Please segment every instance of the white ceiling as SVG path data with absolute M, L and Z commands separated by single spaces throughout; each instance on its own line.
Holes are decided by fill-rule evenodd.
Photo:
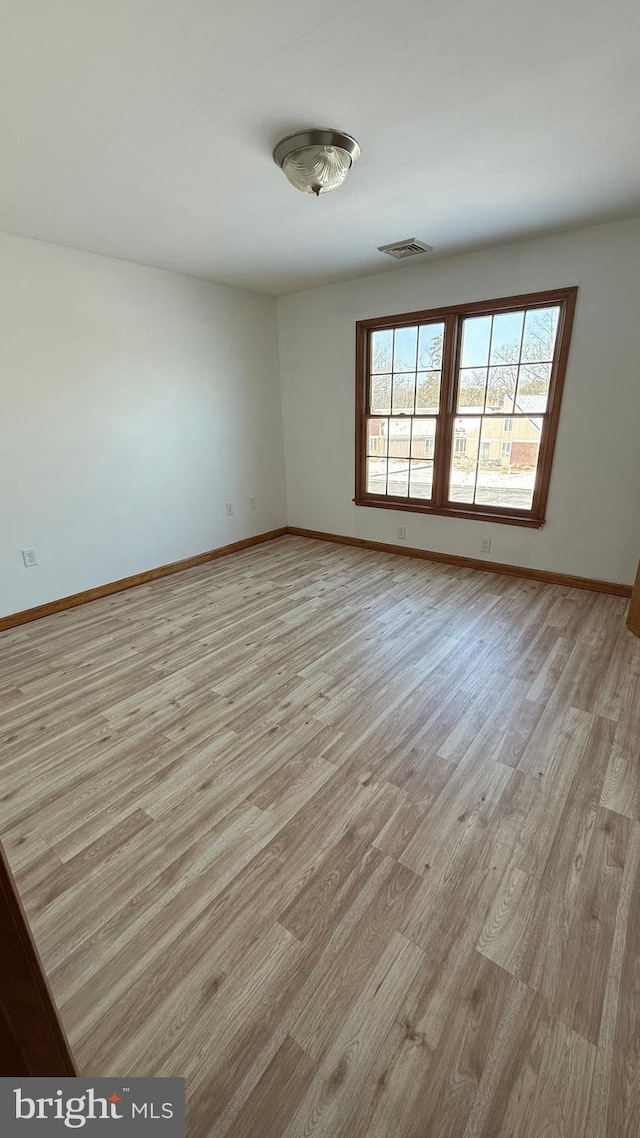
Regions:
M 435 256 L 561 228 L 640 213 L 640 4 L 632 0 L 233 0 L 3 0 L 0 18 L 0 230 L 274 293 L 398 266 L 375 250 L 382 243 L 415 236 L 435 246 Z M 271 160 L 272 147 L 281 136 L 308 125 L 337 126 L 357 136 L 363 155 L 342 188 L 319 199 L 296 192 Z

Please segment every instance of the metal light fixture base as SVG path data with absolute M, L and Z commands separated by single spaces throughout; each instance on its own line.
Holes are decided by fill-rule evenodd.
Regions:
M 360 147 L 357 141 L 351 136 L 341 131 L 329 128 L 313 128 L 287 136 L 279 141 L 273 152 L 274 161 L 281 168 L 286 157 L 295 151 L 311 146 L 329 146 L 338 147 L 350 153 L 352 164 L 360 157 Z

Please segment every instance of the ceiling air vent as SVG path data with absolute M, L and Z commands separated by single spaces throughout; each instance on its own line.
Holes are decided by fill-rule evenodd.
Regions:
M 398 259 L 402 259 L 433 251 L 431 246 L 415 238 L 410 238 L 402 241 L 389 244 L 378 247 L 378 251 Z

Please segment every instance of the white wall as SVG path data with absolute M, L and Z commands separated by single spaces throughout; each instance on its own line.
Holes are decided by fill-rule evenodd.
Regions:
M 264 296 L 0 233 L 0 615 L 24 609 L 286 524 L 275 300 Z M 40 566 L 23 569 L 20 549 L 35 546 Z M 224 503 L 233 499 L 237 513 L 228 519 Z M 249 512 L 249 496 L 257 496 L 258 510 Z
M 640 220 L 631 220 L 443 260 L 279 298 L 278 307 L 289 524 L 397 544 L 397 525 L 406 525 L 409 546 L 631 584 L 640 554 Z M 491 523 L 354 506 L 354 324 L 357 319 L 579 284 L 578 303 L 551 482 L 546 525 L 540 530 Z M 480 554 L 480 537 L 492 538 L 491 555 Z

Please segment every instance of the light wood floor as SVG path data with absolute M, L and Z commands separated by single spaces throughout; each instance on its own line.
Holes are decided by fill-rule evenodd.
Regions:
M 624 599 L 288 537 L 0 636 L 0 828 L 82 1073 L 94 1075 L 186 1075 L 192 1138 L 381 1138 L 628 1138 L 640 1132 L 640 641 L 624 628 Z

